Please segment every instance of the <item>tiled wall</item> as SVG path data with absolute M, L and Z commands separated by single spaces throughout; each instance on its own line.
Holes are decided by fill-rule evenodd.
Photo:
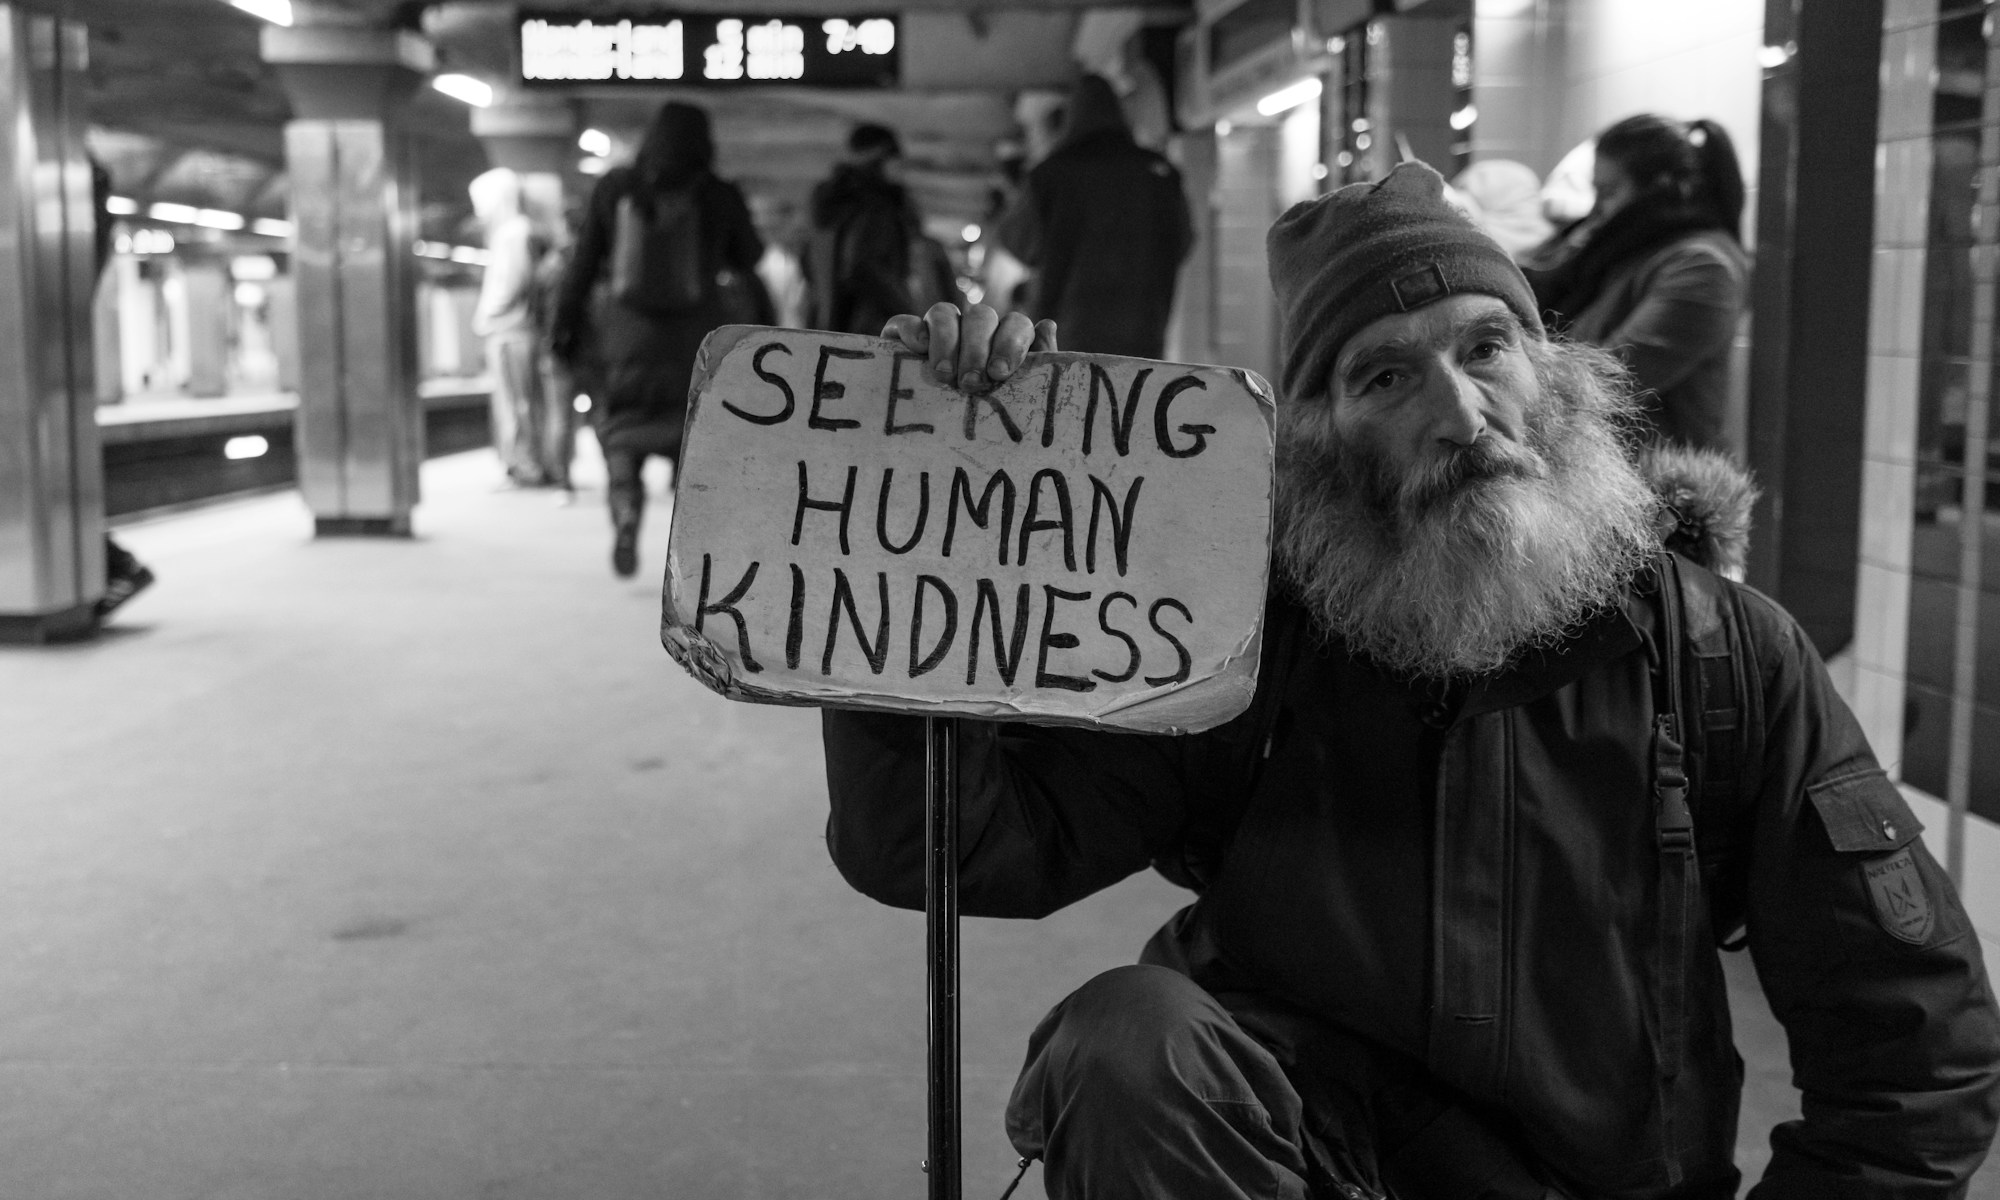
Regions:
M 2000 255 L 2000 57 L 1990 4 L 1947 0 L 1890 0 L 1884 11 L 1861 543 L 1852 700 L 1878 754 L 1915 798 L 1939 856 L 1962 858 L 1961 886 L 1982 932 L 2000 934 L 2000 770 L 2000 496 L 1988 432 L 1995 323 L 1996 255 Z M 1953 839 L 1952 800 L 1971 813 Z

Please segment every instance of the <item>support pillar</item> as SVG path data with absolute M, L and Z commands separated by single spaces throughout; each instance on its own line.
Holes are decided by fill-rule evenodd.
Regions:
M 232 286 L 226 261 L 216 257 L 189 257 L 183 273 L 188 313 L 188 395 L 199 398 L 221 397 L 229 391 L 227 376 Z
M 0 248 L 0 387 L 0 641 L 43 642 L 89 636 L 96 628 L 95 604 L 105 590 L 102 459 L 95 420 L 93 309 L 95 276 L 91 171 L 85 148 L 84 80 L 89 42 L 84 24 L 0 3 L 0 227 L 9 231 Z
M 415 314 L 416 174 L 398 112 L 432 66 L 432 50 L 422 38 L 404 31 L 345 26 L 269 27 L 262 31 L 262 57 L 275 67 L 291 98 L 295 115 L 285 131 L 293 222 L 292 269 L 296 292 L 300 400 L 296 421 L 300 489 L 314 515 L 317 535 L 409 535 L 424 447 Z

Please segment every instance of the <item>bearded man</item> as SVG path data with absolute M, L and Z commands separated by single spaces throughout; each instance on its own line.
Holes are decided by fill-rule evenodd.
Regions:
M 1146 945 L 1140 964 L 1103 973 L 1060 1002 L 1033 1034 L 1006 1123 L 1055 1200 L 1395 1197 L 1399 1200 L 1732 1198 L 1740 1075 L 1717 944 L 1742 932 L 1790 1046 L 1805 1115 L 1778 1128 L 1757 1199 L 1960 1196 L 1995 1132 L 2000 1026 L 1975 932 L 1806 638 L 1775 603 L 1661 550 L 1688 525 L 1694 496 L 1665 507 L 1624 451 L 1632 388 L 1614 359 L 1547 339 L 1526 281 L 1500 249 L 1447 206 L 1435 171 L 1411 165 L 1294 208 L 1269 233 L 1273 283 L 1284 318 L 1273 583 L 1257 697 L 1244 717 L 1204 734 L 1170 737 L 961 721 L 961 906 L 974 915 L 1039 917 L 1152 864 L 1200 893 Z M 923 724 L 911 717 L 827 711 L 832 857 L 851 884 L 888 904 L 923 906 Z M 1702 788 L 1734 787 L 1732 852 L 1689 867 L 1722 830 L 1687 829 L 1670 676 L 1720 626 L 1682 601 L 1690 577 L 1727 613 L 1744 690 L 1725 709 L 1703 708 Z M 1053 327 L 940 307 L 888 326 L 939 378 L 973 390 L 1012 375 L 1029 348 L 1054 349 Z

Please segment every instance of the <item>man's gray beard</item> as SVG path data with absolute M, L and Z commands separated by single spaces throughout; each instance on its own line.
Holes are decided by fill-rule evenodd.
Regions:
M 1279 423 L 1275 540 L 1276 564 L 1322 631 L 1398 676 L 1445 679 L 1498 671 L 1531 649 L 1552 645 L 1595 613 L 1619 602 L 1629 581 L 1657 553 L 1656 499 L 1625 451 L 1620 434 L 1634 414 L 1631 379 L 1614 358 L 1592 347 L 1531 341 L 1527 347 L 1541 389 L 1525 416 L 1523 444 L 1506 447 L 1489 436 L 1402 479 L 1377 455 L 1335 441 L 1323 407 L 1284 406 Z

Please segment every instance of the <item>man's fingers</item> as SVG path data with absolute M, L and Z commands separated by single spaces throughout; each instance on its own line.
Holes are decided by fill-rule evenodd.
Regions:
M 1030 350 L 1036 352 L 1056 352 L 1058 348 L 1057 323 L 1050 319 L 1044 319 L 1034 324 L 1034 340 Z
M 990 387 L 992 382 L 986 370 L 995 350 L 995 334 L 1000 323 L 999 315 L 992 307 L 982 304 L 974 304 L 965 312 L 961 321 L 957 361 L 957 384 L 962 390 L 979 391 Z
M 1000 320 L 985 367 L 986 375 L 996 383 L 1009 379 L 1018 369 L 1036 334 L 1035 328 L 1023 314 L 1011 313 Z
M 956 385 L 961 318 L 958 309 L 949 303 L 941 301 L 932 306 L 923 317 L 923 323 L 928 329 L 928 367 L 933 379 L 948 386 Z
M 902 314 L 889 318 L 881 333 L 882 338 L 900 341 L 906 349 L 915 354 L 924 354 L 930 345 L 930 330 L 924 318 L 909 314 Z

